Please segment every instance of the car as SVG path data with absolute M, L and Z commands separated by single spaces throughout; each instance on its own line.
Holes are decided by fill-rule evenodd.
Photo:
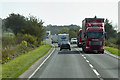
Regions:
M 70 42 L 68 41 L 62 41 L 60 45 L 60 51 L 63 49 L 67 49 L 71 50 L 70 46 Z
M 76 44 L 77 42 L 77 38 L 71 38 L 71 44 Z

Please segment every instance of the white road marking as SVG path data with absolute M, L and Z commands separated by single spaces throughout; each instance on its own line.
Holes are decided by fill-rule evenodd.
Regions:
M 84 58 L 85 59 L 86 59 L 85 55 Z
M 94 73 L 100 78 L 100 74 L 94 69 L 93 68 Z
M 87 60 L 85 61 L 89 63 L 89 61 Z
M 89 64 L 90 67 L 93 68 L 94 68 L 93 65 Z
M 89 65 L 93 71 L 97 76 L 100 80 L 104 80 L 103 79 L 97 71 L 91 63 L 90 65 L 90 63 L 82 53 L 82 56 L 86 61 Z M 76 50 L 78 51 L 77 48 Z
M 85 56 L 83 55 L 82 55 L 83 57 Z
M 51 54 L 47 56 L 47 57 L 38 67 L 29 77 L 28 80 L 37 72 L 40 68 L 47 60 L 52 54 L 54 52 L 55 48 L 54 48 L 52 52 L 50 53 Z
M 107 54 L 118 59 L 120 59 L 120 57 L 118 57 L 118 56 L 113 54 L 108 51 L 106 51 L 106 55 Z

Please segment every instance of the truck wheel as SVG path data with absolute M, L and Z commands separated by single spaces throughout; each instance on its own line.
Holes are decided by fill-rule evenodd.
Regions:
M 104 54 L 104 52 L 98 52 L 98 54 Z
M 62 50 L 60 47 L 60 52 Z
M 101 52 L 101 54 L 104 54 L 104 52 Z
M 68 49 L 71 50 L 71 48 Z

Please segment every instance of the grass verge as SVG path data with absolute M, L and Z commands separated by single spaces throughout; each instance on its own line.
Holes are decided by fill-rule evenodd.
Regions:
M 47 44 L 45 45 L 43 45 L 27 53 L 22 55 L 7 63 L 2 65 L 2 78 L 16 78 L 23 73 L 35 62 L 43 56 L 50 50 L 52 46 Z
M 116 55 L 119 55 L 120 57 L 120 50 L 119 49 L 106 46 L 105 45 L 105 50 L 106 50 Z

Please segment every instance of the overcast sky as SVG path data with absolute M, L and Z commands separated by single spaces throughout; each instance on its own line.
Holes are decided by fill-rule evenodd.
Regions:
M 39 0 L 30 0 L 32 1 L 26 0 L 28 1 L 20 0 L 17 1 L 13 0 L 2 0 L 0 4 L 0 11 L 0 16 L 2 19 L 8 17 L 9 14 L 12 13 L 18 13 L 26 17 L 30 16 L 28 15 L 30 14 L 37 17 L 37 18 L 41 19 L 45 22 L 44 25 L 50 25 L 48 24 L 57 25 L 68 25 L 73 24 L 80 25 L 81 27 L 82 20 L 85 18 L 93 18 L 95 15 L 100 18 L 106 18 L 112 21 L 113 25 L 117 25 L 118 23 L 118 0 L 101 0 L 97 1 L 95 0 L 91 0 L 91 2 L 88 0 L 84 0 L 80 1 L 76 0 L 43 0 L 37 1 Z

